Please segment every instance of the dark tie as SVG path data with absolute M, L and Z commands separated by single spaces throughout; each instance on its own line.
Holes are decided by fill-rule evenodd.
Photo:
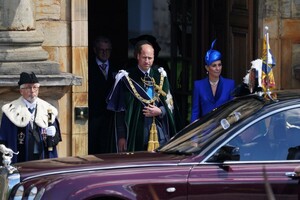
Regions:
M 148 95 L 152 100 L 153 96 L 153 86 L 151 80 L 151 78 L 147 72 L 145 74 L 144 80 L 145 80 L 147 84 L 146 85 L 146 91 Z
M 107 64 L 103 63 L 104 64 L 99 65 L 101 70 L 102 70 L 102 72 L 106 79 L 107 79 L 107 75 L 106 70 Z
M 28 108 L 29 112 L 32 113 L 34 112 L 35 108 Z
M 107 64 L 104 63 L 100 65 L 100 67 L 105 73 L 106 71 Z
M 144 83 L 148 83 L 150 79 L 149 75 L 146 71 L 144 74 L 144 80 L 145 82 Z M 146 84 L 143 86 L 147 89 L 146 90 L 148 89 L 148 85 Z

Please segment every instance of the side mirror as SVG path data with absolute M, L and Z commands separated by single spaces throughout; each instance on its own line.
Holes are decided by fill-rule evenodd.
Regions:
M 237 147 L 229 145 L 226 145 L 222 147 L 207 161 L 210 162 L 216 162 L 233 161 L 239 161 L 240 159 L 240 154 L 239 147 Z

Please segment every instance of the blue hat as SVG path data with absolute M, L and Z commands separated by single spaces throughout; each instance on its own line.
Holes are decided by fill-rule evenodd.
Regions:
M 211 47 L 211 49 L 207 51 L 205 58 L 205 61 L 207 65 L 209 65 L 214 62 L 218 60 L 221 60 L 221 56 L 222 57 L 220 52 L 216 50 L 213 50 L 214 45 L 216 41 L 216 39 L 212 42 Z

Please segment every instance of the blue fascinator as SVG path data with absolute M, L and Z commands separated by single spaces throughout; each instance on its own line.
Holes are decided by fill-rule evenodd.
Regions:
M 207 65 L 209 65 L 214 62 L 218 60 L 221 60 L 221 56 L 222 57 L 220 52 L 216 50 L 213 50 L 214 45 L 216 41 L 216 39 L 212 42 L 211 47 L 211 49 L 207 51 L 205 58 L 205 61 Z

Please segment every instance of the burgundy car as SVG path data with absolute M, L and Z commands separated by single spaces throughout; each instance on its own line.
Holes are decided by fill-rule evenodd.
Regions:
M 133 152 L 113 154 L 92 155 L 51 159 L 13 164 L 1 168 L 1 199 L 44 199 L 48 200 L 69 199 L 131 199 L 142 200 L 171 199 L 175 200 L 210 199 L 270 199 L 274 196 L 276 200 L 299 199 L 300 188 L 299 177 L 295 170 L 300 164 L 300 90 L 293 91 L 277 91 L 273 97 L 254 94 L 236 98 L 186 127 L 175 136 L 165 145 L 159 148 L 154 152 Z

